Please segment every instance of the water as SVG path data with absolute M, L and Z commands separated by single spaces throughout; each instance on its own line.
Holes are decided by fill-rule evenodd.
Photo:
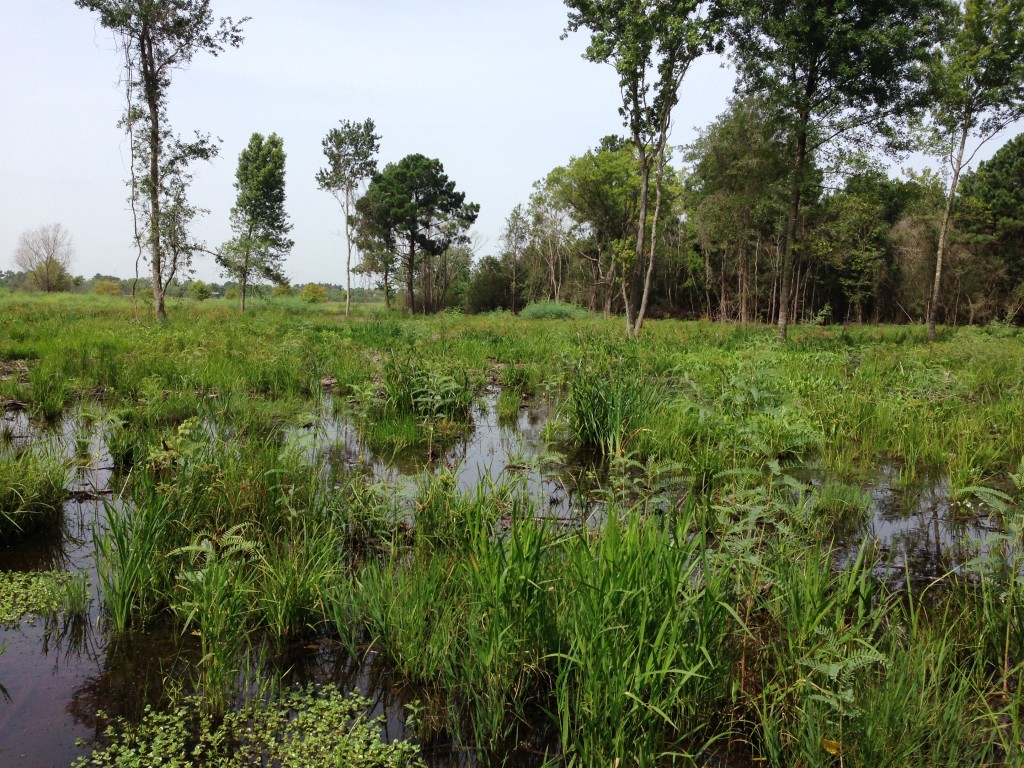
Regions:
M 103 440 L 102 419 L 73 415 L 48 431 L 32 423 L 22 411 L 5 414 L 0 425 L 16 449 L 40 441 L 78 461 L 65 508 L 65 524 L 58 535 L 30 537 L 0 549 L 0 570 L 63 570 L 88 573 L 95 596 L 87 619 L 67 624 L 37 620 L 0 632 L 0 717 L 0 765 L 27 768 L 70 765 L 104 729 L 97 710 L 138 721 L 146 705 L 165 704 L 168 681 L 188 687 L 200 655 L 197 642 L 168 623 L 116 638 L 105 631 L 96 586 L 94 531 L 104 526 L 104 503 L 118 504 L 118 481 Z M 336 415 L 329 400 L 315 423 L 295 430 L 289 438 L 300 442 L 310 462 L 334 462 L 412 491 L 423 473 L 443 466 L 453 472 L 460 489 L 471 492 L 486 478 L 517 481 L 538 502 L 537 513 L 575 526 L 597 517 L 592 486 L 601 473 L 591 464 L 554 455 L 542 436 L 552 408 L 543 402 L 522 410 L 507 424 L 498 420 L 496 392 L 490 392 L 475 405 L 471 427 L 436 456 L 414 451 L 386 460 L 371 454 L 354 423 Z M 950 490 L 944 479 L 930 479 L 911 487 L 900 486 L 898 468 L 885 466 L 867 487 L 871 501 L 866 523 L 848 535 L 840 557 L 852 557 L 866 537 L 882 552 L 887 576 L 909 573 L 911 583 L 928 583 L 971 559 L 995 527 L 983 514 L 962 514 L 949 502 Z M 282 684 L 329 683 L 364 694 L 373 702 L 373 715 L 384 716 L 383 737 L 389 739 L 416 737 L 405 730 L 407 706 L 425 696 L 396 680 L 385 660 L 372 652 L 357 660 L 327 637 L 265 654 L 266 664 L 281 674 Z M 476 765 L 471 752 L 443 732 L 423 747 L 428 764 L 437 768 L 470 768 Z M 510 764 L 522 768 L 540 764 L 542 748 L 554 742 L 540 729 L 535 750 L 522 750 Z M 813 494 L 825 478 L 813 474 L 806 480 Z
M 168 681 L 187 687 L 201 658 L 197 641 L 168 623 L 117 637 L 104 631 L 96 570 L 94 532 L 104 527 L 104 503 L 119 504 L 116 475 L 100 429 L 90 430 L 79 416 L 67 417 L 51 429 L 32 423 L 24 412 L 11 412 L 2 419 L 15 450 L 40 442 L 77 462 L 64 509 L 65 525 L 58 535 L 29 536 L 0 549 L 0 570 L 61 570 L 87 573 L 93 588 L 93 601 L 87 618 L 68 625 L 36 619 L 0 631 L 0 709 L 0 765 L 21 768 L 48 768 L 67 765 L 90 750 L 88 744 L 100 737 L 105 726 L 96 711 L 138 722 L 147 706 L 165 704 Z M 531 491 L 564 501 L 563 510 L 571 510 L 570 496 L 557 478 L 544 475 L 539 464 L 523 464 L 543 449 L 540 432 L 547 417 L 546 406 L 521 411 L 514 424 L 498 424 L 495 396 L 490 396 L 474 410 L 473 427 L 433 464 L 454 468 L 460 488 L 471 491 L 483 476 L 516 473 Z M 388 740 L 416 737 L 405 729 L 406 706 L 423 696 L 396 680 L 384 660 L 373 652 L 356 661 L 339 645 L 324 637 L 263 656 L 285 684 L 331 683 L 366 696 L 373 702 L 372 716 L 383 716 L 382 737 Z M 432 462 L 407 456 L 388 463 L 371 455 L 351 423 L 333 417 L 329 402 L 319 423 L 310 427 L 306 449 L 311 460 L 332 460 L 369 469 L 374 478 L 414 488 L 418 477 Z M 442 734 L 423 746 L 424 758 L 432 768 L 461 768 L 476 765 L 471 752 Z M 540 761 L 528 756 L 516 764 L 524 768 Z

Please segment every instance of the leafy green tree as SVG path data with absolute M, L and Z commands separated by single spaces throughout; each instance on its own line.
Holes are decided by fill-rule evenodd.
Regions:
M 106 296 L 121 296 L 121 289 L 118 281 L 109 279 L 102 279 L 95 282 L 94 286 L 94 290 L 97 295 Z
M 965 175 L 961 182 L 956 211 L 956 228 L 965 244 L 974 251 L 978 263 L 974 264 L 975 271 L 985 275 L 985 282 L 1000 284 L 1001 316 L 1008 320 L 1014 319 L 1024 305 L 1024 133 L 1010 140 L 987 161 L 980 163 L 976 170 Z
M 939 24 L 947 8 L 946 0 L 728 0 L 725 4 L 733 59 L 739 74 L 739 93 L 760 96 L 769 107 L 790 146 L 789 209 L 781 269 L 777 338 L 786 339 L 791 310 L 794 254 L 796 250 L 801 203 L 806 190 L 809 157 L 839 147 L 839 140 L 865 140 L 880 132 L 894 139 L 897 122 L 911 116 L 920 99 L 925 81 L 923 63 L 935 39 Z
M 355 238 L 355 204 L 362 185 L 374 176 L 377 170 L 376 154 L 379 150 L 380 136 L 374 133 L 375 123 L 369 118 L 361 123 L 342 119 L 340 127 L 331 129 L 321 143 L 328 165 L 316 173 L 316 180 L 320 189 L 330 192 L 341 205 L 345 222 L 346 244 L 346 284 L 345 315 L 350 315 L 351 288 L 352 250 Z
M 758 98 L 733 99 L 728 109 L 687 148 L 684 158 L 690 170 L 685 181 L 687 218 L 703 258 L 703 276 L 695 285 L 700 285 L 707 297 L 707 314 L 715 315 L 711 300 L 717 293 L 718 317 L 723 320 L 734 317 L 744 324 L 759 315 L 759 300 L 763 294 L 769 300 L 765 313 L 771 315 L 777 285 L 759 286 L 758 278 L 775 270 L 760 269 L 763 262 L 777 261 L 785 231 L 787 188 L 787 138 L 773 121 L 768 107 Z
M 523 264 L 529 241 L 529 223 L 528 218 L 521 204 L 517 204 L 507 218 L 500 237 L 501 247 L 501 262 L 508 279 L 508 307 L 514 314 L 521 303 L 520 298 L 523 288 Z
M 1007 126 L 1024 116 L 1024 0 L 967 0 L 955 8 L 954 31 L 942 44 L 939 54 L 932 61 L 931 74 L 933 89 L 932 117 L 952 173 L 939 235 L 931 300 L 927 312 L 927 333 L 930 341 L 936 338 L 936 318 L 940 296 L 942 272 L 960 177 L 981 147 Z M 973 148 L 968 152 L 968 141 L 974 138 Z
M 479 205 L 465 202 L 465 194 L 456 190 L 454 182 L 447 177 L 440 161 L 413 153 L 396 163 L 390 163 L 372 179 L 365 194 L 356 204 L 358 243 L 378 267 L 385 265 L 389 273 L 393 263 L 399 264 L 406 284 L 407 310 L 411 313 L 436 311 L 441 305 L 436 268 L 445 266 L 437 261 L 450 247 L 468 244 L 466 232 L 478 217 Z M 417 301 L 417 283 L 421 290 Z
M 150 262 L 155 315 L 158 320 L 166 319 L 164 293 L 178 271 L 198 248 L 182 236 L 184 226 L 198 211 L 183 203 L 191 177 L 187 170 L 190 162 L 213 158 L 219 149 L 208 136 L 197 134 L 193 141 L 183 141 L 172 134 L 167 113 L 168 93 L 174 71 L 187 68 L 196 54 L 204 51 L 216 56 L 227 47 L 238 47 L 242 41 L 241 27 L 248 18 L 235 23 L 231 18 L 214 19 L 210 0 L 75 0 L 76 6 L 97 13 L 102 26 L 114 32 L 124 59 L 124 82 L 128 104 L 122 122 L 129 138 L 132 163 L 130 198 L 137 219 L 135 239 L 141 255 L 145 254 Z
M 511 284 L 504 262 L 493 256 L 485 256 L 474 266 L 467 291 L 466 302 L 467 310 L 472 313 L 490 312 L 499 309 L 510 308 Z
M 204 301 L 212 297 L 212 289 L 207 283 L 201 280 L 197 280 L 190 283 L 188 287 L 188 293 L 190 297 L 198 301 Z
M 226 275 L 239 282 L 241 302 L 240 307 L 244 312 L 247 298 L 253 285 L 263 280 L 279 284 L 287 281 L 283 271 L 283 260 L 293 246 L 293 241 L 287 236 L 292 227 L 285 210 L 285 155 L 282 139 L 272 132 L 267 138 L 255 132 L 239 157 L 235 186 L 237 193 L 236 203 L 231 212 L 231 222 L 235 237 L 221 248 L 217 258 Z
M 624 293 L 628 334 L 639 336 L 648 303 L 655 260 L 658 221 L 661 207 L 667 144 L 673 108 L 678 104 L 681 83 L 691 63 L 703 53 L 721 46 L 716 37 L 717 24 L 708 12 L 709 4 L 698 0 L 650 3 L 645 0 L 566 0 L 569 12 L 566 34 L 587 27 L 591 32 L 590 43 L 584 55 L 589 61 L 613 64 L 618 75 L 622 101 L 619 110 L 634 146 L 640 178 L 634 251 L 625 276 L 627 287 Z M 652 172 L 655 178 L 655 202 L 651 212 L 649 197 Z
M 599 301 L 608 317 L 620 285 L 620 269 L 632 260 L 629 255 L 635 245 L 637 208 L 642 191 L 642 178 L 633 146 L 614 137 L 607 137 L 599 148 L 572 158 L 566 166 L 553 169 L 546 181 L 557 203 L 564 207 L 581 229 L 580 235 L 584 238 L 580 250 L 586 261 L 587 281 L 593 289 L 589 304 L 595 310 Z
M 300 299 L 304 302 L 312 304 L 317 304 L 324 303 L 327 299 L 327 291 L 325 287 L 319 284 L 310 283 L 303 286 L 300 292 Z

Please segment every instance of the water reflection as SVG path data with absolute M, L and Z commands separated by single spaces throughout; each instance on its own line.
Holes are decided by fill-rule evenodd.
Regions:
M 147 705 L 165 705 L 172 691 L 188 692 L 200 655 L 197 639 L 167 623 L 117 637 L 106 633 L 99 606 L 93 534 L 103 526 L 104 503 L 120 503 L 110 491 L 116 480 L 96 414 L 75 414 L 47 428 L 21 412 L 4 414 L 2 425 L 11 451 L 42 443 L 76 461 L 62 529 L 55 535 L 36 535 L 0 549 L 0 570 L 57 569 L 88 573 L 95 593 L 91 611 L 86 618 L 34 622 L 0 632 L 0 644 L 8 646 L 0 658 L 0 764 L 24 766 L 68 765 L 86 749 L 75 742 L 98 738 L 104 725 L 97 717 L 98 709 L 133 722 L 141 718 Z M 552 407 L 544 402 L 520 410 L 511 420 L 498 418 L 497 393 L 491 392 L 475 404 L 469 428 L 450 435 L 441 452 L 416 449 L 385 459 L 372 454 L 355 421 L 338 414 L 328 398 L 318 418 L 287 435 L 311 462 L 328 464 L 338 473 L 362 472 L 373 479 L 412 493 L 423 473 L 444 466 L 452 471 L 459 488 L 468 493 L 495 479 L 513 484 L 538 502 L 538 513 L 568 524 L 601 524 L 600 482 L 609 483 L 596 457 L 575 456 L 568 460 L 554 454 L 543 435 Z M 909 573 L 911 584 L 931 582 L 975 556 L 996 527 L 981 514 L 962 514 L 950 502 L 950 487 L 943 478 L 926 478 L 915 486 L 901 485 L 898 468 L 889 466 L 864 487 L 870 498 L 866 516 L 841 537 L 845 544 L 839 559 L 853 556 L 866 538 L 881 552 L 885 576 L 898 583 Z M 396 678 L 388 664 L 371 650 L 354 655 L 326 637 L 281 648 L 257 647 L 251 665 L 281 685 L 330 684 L 359 692 L 372 701 L 373 715 L 383 715 L 383 736 L 389 740 L 415 737 L 423 743 L 427 763 L 435 768 L 475 767 L 474 755 L 443 727 L 451 713 L 431 710 L 432 697 Z M 540 765 L 557 744 L 547 720 L 508 764 L 523 767 Z M 677 478 L 657 478 L 638 469 L 617 482 L 638 486 L 660 482 L 665 487 L 642 491 L 669 510 L 682 497 Z M 414 702 L 423 702 L 425 730 L 408 733 L 405 717 Z M 812 497 L 828 481 L 820 471 L 803 477 Z

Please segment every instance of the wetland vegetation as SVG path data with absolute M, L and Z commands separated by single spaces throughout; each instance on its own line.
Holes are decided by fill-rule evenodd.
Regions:
M 366 307 L 340 318 L 336 307 L 270 299 L 241 316 L 224 302 L 180 302 L 166 325 L 141 326 L 123 299 L 0 296 L 0 393 L 5 407 L 0 455 L 0 566 L 3 592 L 1 756 L 39 750 L 40 763 L 91 766 L 180 765 L 699 765 L 1019 765 L 1024 722 L 1024 517 L 1024 339 L 1014 326 L 947 329 L 931 344 L 921 326 L 795 327 L 784 346 L 767 326 L 651 321 L 640 339 L 624 339 L 620 324 L 588 313 L 411 317 Z M 35 696 L 38 675 L 49 675 L 67 696 L 56 702 Z

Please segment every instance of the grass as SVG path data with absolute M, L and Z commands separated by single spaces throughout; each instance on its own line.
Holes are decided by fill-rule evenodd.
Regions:
M 82 453 L 107 445 L 114 465 L 113 494 L 96 529 L 99 588 L 111 633 L 164 625 L 200 638 L 194 681 L 202 699 L 153 713 L 135 729 L 120 723 L 91 765 L 143 765 L 150 750 L 196 746 L 211 764 L 232 765 L 252 745 L 267 761 L 318 748 L 345 749 L 339 740 L 367 705 L 315 704 L 334 693 L 272 693 L 262 702 L 243 674 L 253 654 L 276 654 L 300 641 L 341 641 L 357 658 L 369 649 L 388 659 L 400 686 L 414 686 L 430 715 L 416 727 L 424 738 L 449 738 L 494 765 L 515 759 L 516 744 L 543 742 L 553 765 L 700 765 L 715 759 L 778 766 L 997 765 L 1021 760 L 1024 587 L 1020 581 L 1021 460 L 1024 455 L 1024 338 L 998 331 L 954 329 L 930 346 L 919 328 L 794 328 L 790 344 L 775 345 L 769 328 L 657 321 L 636 341 L 624 340 L 620 324 L 584 314 L 427 318 L 364 310 L 348 321 L 329 309 L 270 300 L 242 316 L 221 302 L 181 303 L 165 327 L 138 326 L 125 302 L 0 296 L 0 359 L 28 361 L 28 384 L 9 385 L 30 406 L 33 431 L 79 401 L 85 414 L 75 432 Z M 547 429 L 560 453 L 590 460 L 561 469 L 579 475 L 595 506 L 566 523 L 547 518 L 548 500 L 514 477 L 488 478 L 466 491 L 444 455 L 469 429 L 475 400 L 489 384 L 499 384 L 498 419 L 514 422 L 523 404 L 545 396 L 558 402 Z M 870 490 L 884 466 L 907 492 L 932 477 L 949 484 L 955 515 L 988 515 L 994 537 L 924 592 L 907 591 L 863 535 L 877 504 Z M 0 448 L 0 509 L 8 542 L 35 528 L 44 536 L 59 536 L 71 457 L 22 448 L 14 429 Z M 353 428 L 376 462 L 400 457 L 425 470 L 410 491 L 345 460 L 332 436 L 340 422 Z M 306 711 L 332 729 L 311 727 Z
M 58 531 L 63 521 L 63 504 L 67 496 L 66 488 L 71 472 L 70 462 L 53 450 L 46 447 L 17 451 L 0 447 L 0 544 L 36 531 Z

